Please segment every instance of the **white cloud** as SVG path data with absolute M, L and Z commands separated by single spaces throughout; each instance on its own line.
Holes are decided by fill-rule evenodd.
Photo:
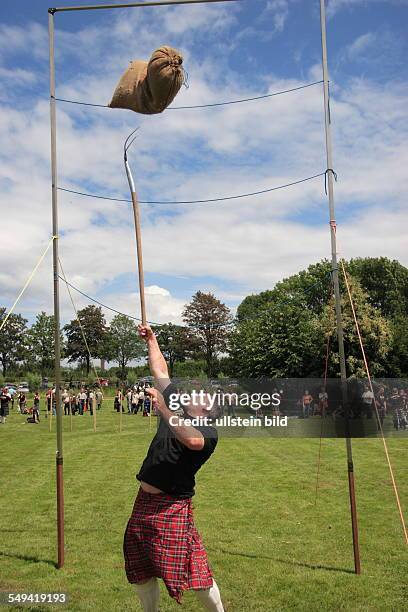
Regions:
M 48 56 L 48 37 L 47 30 L 37 22 L 26 23 L 25 27 L 6 25 L 8 24 L 0 24 L 0 48 L 3 58 L 7 55 L 23 52 L 29 49 L 31 54 L 30 59 L 33 57 L 37 59 L 46 59 Z
M 357 58 L 363 53 L 367 51 L 376 41 L 376 35 L 372 32 L 368 32 L 356 38 L 350 45 L 345 48 L 345 54 L 349 60 L 354 60 Z
M 12 82 L 13 87 L 17 87 L 35 83 L 38 79 L 38 76 L 34 72 L 20 68 L 16 68 L 12 69 L 0 67 L 0 79 L 5 82 Z M 7 100 L 6 96 L 4 96 L 4 100 Z
M 275 32 L 282 32 L 283 30 L 289 14 L 289 5 L 288 0 L 268 0 L 266 7 L 267 11 L 271 11 L 273 14 L 273 23 Z
M 171 321 L 178 324 L 182 324 L 182 311 L 185 304 L 185 300 L 178 299 L 171 294 L 167 289 L 155 285 L 145 287 L 145 294 L 147 319 L 155 323 L 164 323 Z M 140 294 L 137 292 L 126 293 L 122 292 L 118 292 L 113 295 L 104 294 L 98 299 L 116 310 L 120 311 L 140 319 Z M 108 310 L 103 310 L 109 323 L 116 314 Z M 88 303 L 84 298 L 84 306 Z M 135 284 L 136 282 L 136 273 L 135 275 Z

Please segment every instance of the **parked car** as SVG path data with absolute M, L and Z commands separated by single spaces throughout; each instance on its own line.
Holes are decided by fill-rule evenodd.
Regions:
M 100 385 L 103 387 L 108 387 L 109 385 L 109 380 L 105 378 L 100 378 L 99 381 L 100 381 Z M 98 383 L 98 381 L 95 382 Z
M 17 388 L 17 392 L 28 393 L 30 391 L 28 382 L 24 381 L 19 384 Z
M 6 382 L 4 385 L 4 387 L 9 388 L 7 389 L 12 389 L 17 390 L 17 386 L 19 386 L 15 383 Z

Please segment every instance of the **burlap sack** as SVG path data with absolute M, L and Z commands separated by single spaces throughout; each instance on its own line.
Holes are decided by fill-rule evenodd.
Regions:
M 184 71 L 182 65 L 183 60 L 181 54 L 171 47 L 163 46 L 156 50 L 152 55 L 149 62 L 138 60 L 132 62 L 127 70 L 122 76 L 116 88 L 112 99 L 109 105 L 112 108 L 118 108 L 129 109 L 142 114 L 155 114 L 163 112 L 174 99 L 184 81 Z

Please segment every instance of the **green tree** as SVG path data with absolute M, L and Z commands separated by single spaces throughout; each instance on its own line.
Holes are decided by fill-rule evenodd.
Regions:
M 232 320 L 231 312 L 227 306 L 221 302 L 211 293 L 205 293 L 198 291 L 193 297 L 191 302 L 184 307 L 183 314 L 183 320 L 190 328 L 191 334 L 196 338 L 198 350 L 203 354 L 206 364 L 207 373 L 210 377 L 216 375 L 217 365 L 217 355 L 227 349 L 229 331 L 228 327 Z
M 89 375 L 91 358 L 106 358 L 106 337 L 108 330 L 105 318 L 100 307 L 90 305 L 78 311 L 78 317 L 82 325 L 82 329 L 77 319 L 73 320 L 64 326 L 64 329 L 67 339 L 65 352 L 69 362 L 79 361 L 85 364 L 87 376 Z M 83 330 L 88 346 L 88 349 L 83 337 L 82 331 Z
M 54 367 L 55 354 L 54 339 L 55 320 L 53 315 L 48 315 L 43 311 L 38 314 L 34 323 L 29 330 L 27 335 L 28 353 L 28 366 L 30 370 L 34 369 L 38 371 L 44 376 Z M 63 339 L 61 333 L 61 346 L 63 346 Z
M 26 339 L 25 335 L 27 330 L 27 320 L 23 318 L 20 314 L 11 314 L 2 330 L 0 332 L 0 361 L 2 366 L 3 376 L 13 367 L 24 360 L 27 352 Z M 6 308 L 0 308 L 0 324 L 6 316 Z
M 250 378 L 264 376 L 281 378 L 288 377 L 321 376 L 324 365 L 319 357 L 323 349 L 324 340 L 318 325 L 318 316 L 303 306 L 300 300 L 285 301 L 279 296 L 253 320 L 247 320 L 238 324 L 231 337 L 230 350 L 233 366 L 233 373 L 244 378 Z
M 335 320 L 331 298 L 332 290 L 331 285 L 330 262 L 324 260 L 293 276 L 278 283 L 273 290 L 245 299 L 238 309 L 237 327 L 231 341 L 231 354 L 234 371 L 242 376 L 321 376 L 324 368 L 326 342 L 329 333 L 331 337 L 329 373 L 333 376 L 339 376 L 339 361 Z M 369 293 L 362 288 L 357 278 L 350 276 L 353 300 L 356 305 L 358 319 L 368 357 L 374 374 L 386 374 L 392 342 L 392 326 L 370 299 Z M 348 374 L 363 375 L 361 352 L 343 277 L 339 279 L 342 299 L 345 346 Z M 249 311 L 253 316 L 247 317 Z
M 316 264 L 310 265 L 307 270 L 302 271 L 277 283 L 273 290 L 267 290 L 256 295 L 247 296 L 239 306 L 237 310 L 237 321 L 252 320 L 259 316 L 261 311 L 269 308 L 270 304 L 276 301 L 289 300 L 293 298 L 297 299 L 299 303 L 303 302 L 306 308 L 318 314 L 321 313 L 328 299 L 331 283 L 331 264 L 328 260 L 324 260 Z
M 128 317 L 119 313 L 113 319 L 110 326 L 109 331 L 105 339 L 106 348 L 105 353 L 108 359 L 115 361 L 119 364 L 120 372 L 120 377 L 122 380 L 126 378 L 126 367 L 130 361 L 141 358 L 145 355 L 145 345 L 139 337 L 136 324 Z
M 351 294 L 361 335 L 371 374 L 375 376 L 383 376 L 387 374 L 388 368 L 387 362 L 392 346 L 392 331 L 390 323 L 381 313 L 380 309 L 375 307 L 370 304 L 368 293 L 362 289 L 359 281 L 355 278 L 348 276 Z M 365 378 L 366 374 L 361 348 L 349 299 L 347 292 L 343 292 L 341 301 L 343 330 L 347 375 Z M 329 367 L 329 376 L 339 376 L 339 359 L 336 323 L 333 304 L 326 306 L 319 322 L 319 326 L 322 335 L 327 336 L 330 332 L 331 344 Z
M 385 257 L 378 258 L 360 258 L 352 259 L 347 265 L 347 270 L 350 275 L 358 279 L 362 287 L 366 292 L 369 303 L 380 310 L 383 315 L 389 318 L 404 316 L 408 316 L 408 269 L 395 260 L 391 260 Z
M 174 367 L 177 362 L 184 362 L 187 358 L 192 356 L 199 348 L 196 337 L 186 328 L 170 323 L 157 327 L 156 333 L 161 350 L 168 364 L 170 377 L 174 375 Z
M 390 325 L 392 337 L 392 344 L 391 349 L 388 355 L 386 376 L 393 377 L 408 378 L 408 316 L 400 315 L 395 317 L 390 321 Z

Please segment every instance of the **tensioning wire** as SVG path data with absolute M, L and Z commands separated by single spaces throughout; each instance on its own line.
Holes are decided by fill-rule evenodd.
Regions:
M 243 103 L 274 97 L 285 94 L 304 89 L 323 83 L 323 80 L 320 80 L 296 87 L 266 94 L 245 98 L 228 101 L 213 103 L 198 105 L 176 106 L 171 106 L 166 110 L 182 110 L 201 109 L 218 107 Z M 55 101 L 66 103 L 83 106 L 101 108 L 111 108 L 109 105 L 99 104 L 55 97 Z
M 110 311 L 124 316 L 137 322 L 141 323 L 142 319 L 117 310 L 88 295 L 78 288 L 68 282 L 66 278 L 59 275 L 59 277 L 65 284 L 91 301 Z M 239 323 L 251 321 L 255 320 L 265 313 L 265 310 L 261 310 L 255 317 L 247 317 L 237 322 Z M 321 279 L 320 279 L 305 289 L 304 290 L 305 292 L 309 292 L 321 282 Z M 213 325 L 212 327 L 229 327 L 235 324 L 236 322 L 232 321 L 230 323 Z M 206 326 L 195 325 L 187 326 L 180 325 L 177 327 L 205 328 Z M 165 324 L 151 321 L 147 324 L 159 327 Z M 331 276 L 331 272 L 327 272 L 327 276 Z M 288 301 L 283 303 L 289 304 L 292 302 Z
M 300 184 L 326 175 L 327 171 L 325 171 L 292 182 L 258 191 L 237 195 L 206 199 L 183 201 L 146 201 L 140 200 L 139 204 L 164 205 L 192 204 L 207 203 L 213 203 L 231 200 L 240 199 L 247 197 L 251 197 L 272 192 Z M 118 198 L 91 193 L 73 190 L 66 188 L 58 187 L 58 190 L 64 192 L 82 196 L 111 201 L 120 202 L 131 203 L 132 200 L 122 198 Z

